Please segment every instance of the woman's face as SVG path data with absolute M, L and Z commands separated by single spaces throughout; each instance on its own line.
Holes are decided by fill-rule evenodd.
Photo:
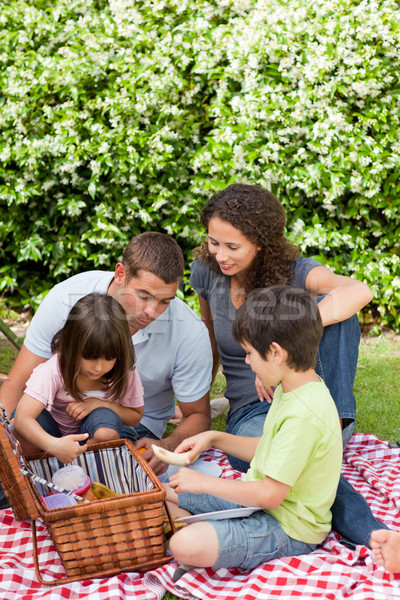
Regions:
M 217 217 L 210 218 L 208 229 L 208 247 L 209 251 L 217 261 L 222 272 L 227 275 L 237 275 L 248 270 L 252 263 L 260 248 L 252 242 L 237 229 L 229 223 Z

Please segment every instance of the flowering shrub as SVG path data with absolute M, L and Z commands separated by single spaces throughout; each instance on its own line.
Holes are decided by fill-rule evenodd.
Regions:
M 194 2 L 187 0 L 39 0 L 35 1 L 9 0 L 0 7 L 0 128 L 1 286 L 35 306 L 52 283 L 84 269 L 113 268 L 129 238 L 143 230 L 161 230 L 176 237 L 188 257 L 203 235 L 198 222 L 199 211 L 210 194 L 235 180 L 267 186 L 280 198 L 288 214 L 288 234 L 307 255 L 313 255 L 337 271 L 366 281 L 376 293 L 370 312 L 377 325 L 400 329 L 399 154 L 399 119 L 400 15 L 396 0 L 214 0 Z

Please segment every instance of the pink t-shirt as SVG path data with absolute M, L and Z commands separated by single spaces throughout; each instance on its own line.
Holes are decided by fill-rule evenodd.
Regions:
M 58 354 L 52 356 L 49 360 L 41 364 L 34 369 L 26 384 L 25 393 L 35 399 L 43 403 L 45 408 L 49 411 L 59 426 L 62 435 L 69 435 L 77 432 L 80 426 L 82 421 L 71 418 L 66 412 L 66 404 L 76 401 L 64 388 L 64 383 L 59 369 Z M 124 397 L 118 403 L 122 405 L 130 408 L 142 406 L 144 403 L 143 397 L 144 393 L 140 377 L 136 369 L 130 372 L 128 389 Z M 96 391 L 90 390 L 85 395 L 87 396 L 100 398 L 105 401 L 108 401 L 103 390 Z

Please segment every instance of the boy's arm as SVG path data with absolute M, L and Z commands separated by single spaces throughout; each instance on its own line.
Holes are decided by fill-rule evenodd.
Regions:
M 211 430 L 199 434 L 186 439 L 177 446 L 175 450 L 178 453 L 190 451 L 191 453 L 190 458 L 192 459 L 209 447 L 212 446 L 221 450 L 228 454 L 250 463 L 254 456 L 256 448 L 260 439 L 259 437 L 249 437 L 239 436 L 217 431 Z
M 244 506 L 255 506 L 265 509 L 273 509 L 278 507 L 282 502 L 290 490 L 290 486 L 282 483 L 267 476 L 262 481 L 241 481 L 218 478 L 200 473 L 191 469 L 181 468 L 176 474 L 170 477 L 169 482 L 169 486 L 172 492 L 167 489 L 167 500 L 178 503 L 176 494 L 187 492 L 198 494 L 203 493 L 210 494 Z

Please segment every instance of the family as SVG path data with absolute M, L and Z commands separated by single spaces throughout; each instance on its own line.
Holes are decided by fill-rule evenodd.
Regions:
M 182 468 L 164 485 L 174 513 L 184 515 L 245 506 L 260 508 L 247 517 L 194 523 L 179 530 L 170 540 L 171 551 L 183 569 L 199 566 L 252 568 L 274 558 L 312 552 L 334 528 L 347 542 L 371 547 L 378 561 L 391 571 L 400 571 L 400 536 L 374 517 L 365 499 L 340 474 L 342 450 L 355 429 L 356 408 L 353 390 L 360 336 L 357 314 L 373 297 L 364 283 L 338 275 L 312 259 L 300 257 L 299 249 L 284 238 L 285 216 L 282 206 L 270 192 L 257 186 L 234 183 L 208 200 L 200 216 L 209 238 L 198 251 L 192 267 L 190 281 L 200 300 L 201 320 L 176 294 L 184 269 L 182 250 L 170 236 L 152 231 L 136 236 L 128 245 L 114 272 L 94 271 L 78 274 L 55 286 L 45 298 L 33 318 L 20 353 L 0 391 L 0 402 L 13 419 L 15 430 L 28 452 L 37 449 L 49 451 L 63 462 L 69 462 L 94 442 L 119 438 L 131 439 L 158 476 L 167 468 L 152 452 L 152 443 L 176 452 L 189 451 L 192 458 L 211 445 L 225 451 L 233 467 L 245 474 L 241 480 L 229 481 Z M 229 408 L 225 432 L 211 431 L 209 390 L 220 364 L 224 371 Z M 174 417 L 176 403 L 181 416 L 173 433 L 163 438 L 168 421 Z

